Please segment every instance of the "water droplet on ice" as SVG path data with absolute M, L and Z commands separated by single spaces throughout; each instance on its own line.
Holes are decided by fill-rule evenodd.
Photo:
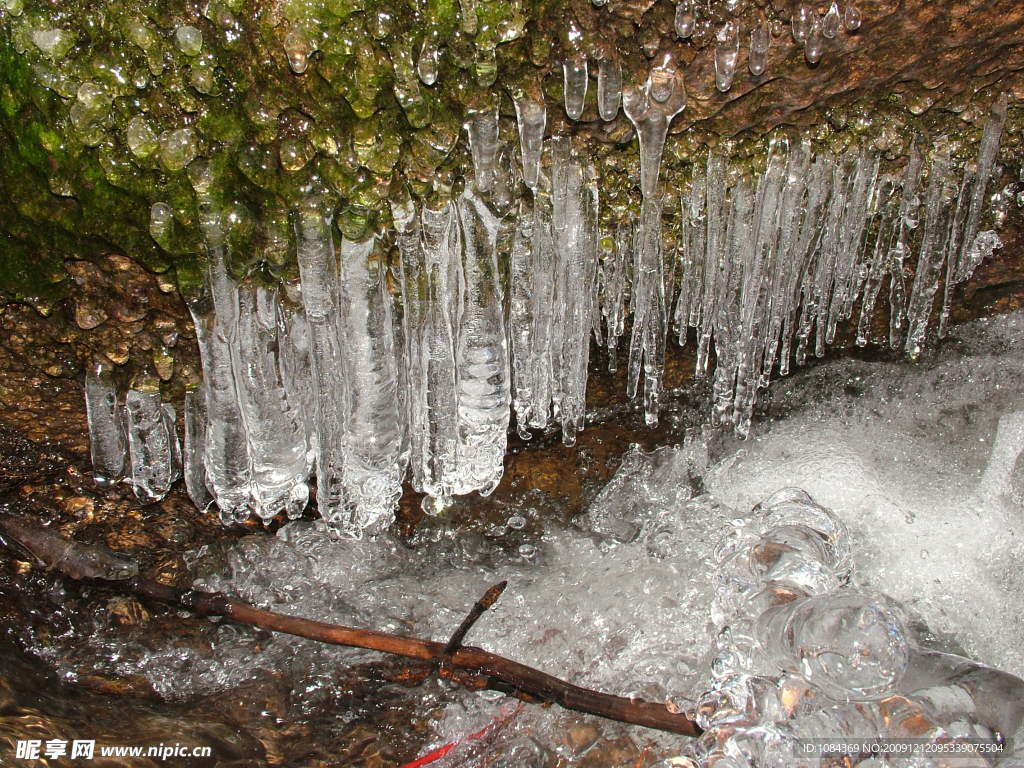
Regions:
M 688 38 L 693 34 L 696 18 L 690 7 L 688 2 L 681 2 L 677 5 L 674 23 L 676 33 L 679 38 L 684 39 Z
M 578 120 L 582 115 L 588 84 L 588 66 L 586 57 L 580 57 L 563 61 L 564 102 L 566 113 L 572 120 Z
M 739 47 L 739 27 L 735 21 L 729 20 L 721 27 L 716 36 L 715 59 L 716 87 L 722 92 L 728 91 L 732 82 L 738 57 Z
M 858 7 L 851 2 L 845 9 L 843 20 L 844 26 L 847 31 L 856 31 L 861 25 L 861 13 Z
M 186 25 L 177 27 L 175 34 L 175 38 L 177 46 L 186 56 L 193 57 L 198 56 L 202 49 L 203 39 L 201 31 L 195 27 Z
M 816 15 L 808 5 L 801 4 L 794 11 L 791 19 L 793 40 L 801 45 L 806 41 L 814 19 Z

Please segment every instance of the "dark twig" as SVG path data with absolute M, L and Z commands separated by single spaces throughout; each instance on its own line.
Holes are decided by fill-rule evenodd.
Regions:
M 507 581 L 503 581 L 490 587 L 481 598 L 477 601 L 446 644 L 443 651 L 443 656 L 449 656 L 459 648 L 463 640 L 476 621 L 496 602 L 507 586 Z
M 435 674 L 451 679 L 471 689 L 492 689 L 528 702 L 556 703 L 564 708 L 659 730 L 692 736 L 700 735 L 699 726 L 684 715 L 672 713 L 662 704 L 627 698 L 583 688 L 527 666 L 475 647 L 459 646 L 461 640 L 472 624 L 500 594 L 505 584 L 493 586 L 478 603 L 447 644 L 421 639 L 335 625 L 266 611 L 217 593 L 183 589 L 136 576 L 128 579 L 110 580 L 105 568 L 82 567 L 82 562 L 104 562 L 112 554 L 103 547 L 75 544 L 81 555 L 70 562 L 66 555 L 69 540 L 44 529 L 32 529 L 16 518 L 0 515 L 1 529 L 6 538 L 13 538 L 46 565 L 73 579 L 100 579 L 145 598 L 185 608 L 201 616 L 223 616 L 236 622 L 332 644 L 378 651 L 426 662 Z M 421 679 L 422 672 L 410 670 L 409 679 Z M 446 656 L 453 643 L 455 648 Z

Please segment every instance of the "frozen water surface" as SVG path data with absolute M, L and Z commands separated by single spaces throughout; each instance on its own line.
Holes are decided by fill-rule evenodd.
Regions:
M 693 433 L 650 454 L 628 450 L 617 473 L 574 524 L 564 528 L 545 508 L 515 507 L 506 524 L 485 523 L 455 532 L 433 522 L 405 544 L 385 536 L 361 541 L 331 537 L 322 522 L 295 521 L 273 536 L 263 533 L 189 553 L 188 563 L 199 587 L 229 593 L 275 611 L 444 641 L 487 587 L 505 578 L 510 585 L 495 608 L 479 621 L 466 641 L 586 686 L 688 708 L 706 688 L 716 633 L 712 613 L 720 546 L 762 500 L 784 487 L 798 486 L 835 513 L 847 529 L 853 588 L 888 595 L 903 605 L 919 644 L 966 655 L 1020 676 L 1024 671 L 1024 606 L 1022 480 L 1018 457 L 1024 431 L 1019 413 L 1024 397 L 1024 314 L 1015 314 L 956 328 L 936 355 L 913 363 L 846 360 L 824 363 L 781 382 L 772 390 L 767 419 L 755 423 L 750 441 L 717 444 Z M 140 629 L 115 628 L 100 616 L 38 649 L 64 673 L 91 666 L 101 673 L 143 674 L 163 697 L 178 700 L 225 692 L 261 674 L 280 674 L 292 684 L 292 717 L 308 716 L 327 701 L 340 722 L 359 717 L 357 708 L 338 704 L 347 668 L 380 656 L 279 635 L 268 638 L 244 627 L 209 624 L 205 648 L 170 642 Z M 500 757 L 498 765 L 550 765 L 560 756 L 577 765 L 594 723 L 607 740 L 625 733 L 665 758 L 681 753 L 687 740 L 532 706 L 516 710 L 501 694 L 471 693 L 434 682 L 401 692 L 415 711 L 435 712 L 425 752 L 498 722 L 487 737 L 462 744 L 437 766 L 475 765 L 480 752 Z M 805 529 L 788 524 L 785 541 L 808 541 Z M 793 728 L 815 725 L 809 714 Z

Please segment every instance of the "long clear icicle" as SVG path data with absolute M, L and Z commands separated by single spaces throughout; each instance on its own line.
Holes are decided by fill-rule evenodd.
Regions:
M 339 280 L 330 221 L 314 200 L 296 212 L 297 255 L 302 287 L 303 304 L 310 334 L 310 356 L 315 394 L 315 421 L 318 450 L 316 465 L 318 510 L 322 518 L 349 536 L 362 536 L 362 529 L 347 496 L 344 479 L 345 459 L 345 416 L 348 400 L 345 381 L 339 376 L 343 370 L 343 347 L 338 324 Z
M 483 201 L 467 187 L 457 204 L 462 240 L 463 297 L 455 354 L 458 407 L 457 412 L 458 464 L 453 493 L 463 494 L 475 490 L 487 496 L 496 488 L 501 478 L 509 423 L 510 390 L 508 350 L 496 249 L 498 221 Z
M 188 304 L 194 321 L 201 358 L 208 419 L 204 455 L 207 487 L 212 491 L 224 523 L 241 522 L 249 517 L 250 487 L 250 468 L 246 436 L 237 394 L 231 348 L 236 344 L 237 302 L 235 287 L 228 276 L 224 259 L 225 245 L 218 215 L 207 211 L 202 224 L 207 247 L 206 291 L 203 297 Z
M 343 346 L 343 374 L 348 384 L 349 394 L 345 416 L 346 467 L 345 474 L 347 496 L 353 508 L 353 518 L 359 530 L 374 535 L 385 529 L 394 519 L 407 460 L 402 451 L 404 425 L 401 417 L 392 305 L 385 281 L 386 273 L 379 254 L 375 254 L 375 237 L 359 242 L 342 239 L 341 252 L 339 323 Z

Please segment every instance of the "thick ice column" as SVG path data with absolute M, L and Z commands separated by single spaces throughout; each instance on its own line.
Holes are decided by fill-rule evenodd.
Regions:
M 204 455 L 207 486 L 213 494 L 225 523 L 240 522 L 248 518 L 250 472 L 246 438 L 238 400 L 231 354 L 232 345 L 236 343 L 237 303 L 235 289 L 227 275 L 224 260 L 224 244 L 219 219 L 207 212 L 203 224 L 207 245 L 206 292 L 204 296 L 189 303 L 201 356 L 208 417 Z
M 456 344 L 458 323 L 462 315 L 462 268 L 461 259 L 462 237 L 455 204 L 449 202 L 439 209 L 422 208 L 420 219 L 420 258 L 416 264 L 409 259 L 404 265 L 407 280 L 414 279 L 415 283 L 410 286 L 423 299 L 418 309 L 420 320 L 420 358 L 422 366 L 422 393 L 418 398 L 418 410 L 412 410 L 413 423 L 410 428 L 422 432 L 422 455 L 412 455 L 413 462 L 420 462 L 422 478 L 421 490 L 434 502 L 424 504 L 429 513 L 442 509 L 455 491 L 458 469 L 458 396 L 456 385 Z M 410 381 L 416 381 L 411 373 Z
M 408 457 L 402 453 L 404 421 L 399 390 L 391 296 L 386 289 L 386 268 L 375 251 L 375 237 L 359 242 L 342 239 L 341 258 L 339 321 L 344 344 L 344 375 L 349 387 L 348 409 L 345 415 L 346 459 L 345 479 L 348 498 L 353 507 L 353 518 L 361 530 L 372 534 L 382 531 L 393 522 Z
M 322 517 L 347 535 L 359 536 L 362 532 L 352 514 L 343 479 L 345 463 L 344 415 L 347 408 L 346 383 L 343 378 L 343 353 L 338 324 L 339 281 L 330 220 L 314 202 L 296 211 L 297 249 L 304 307 L 310 333 L 310 357 L 312 365 L 316 407 L 315 417 L 318 451 L 316 464 L 318 509 Z
M 187 492 L 194 505 L 201 511 L 206 511 L 215 501 L 207 486 L 204 458 L 207 428 L 207 414 L 205 385 L 201 384 L 198 388 L 186 390 L 184 401 L 184 428 L 183 473 Z
M 454 492 L 462 494 L 476 489 L 484 496 L 495 490 L 502 475 L 509 420 L 510 392 L 509 365 L 503 303 L 496 254 L 498 221 L 479 197 L 468 186 L 456 205 L 463 239 L 462 265 L 464 294 L 456 344 L 456 379 L 458 395 L 458 477 Z
M 252 510 L 266 523 L 284 510 L 290 519 L 300 516 L 309 499 L 306 430 L 296 393 L 289 394 L 285 384 L 281 319 L 276 291 L 246 283 L 238 289 L 238 323 L 237 344 L 233 347 L 238 392 L 246 432 L 251 472 Z
M 135 382 L 126 395 L 125 412 L 129 451 L 130 483 L 137 498 L 144 503 L 152 503 L 162 500 L 178 475 L 178 469 L 175 463 L 177 434 L 169 429 L 155 376 L 144 376 Z
M 122 415 L 117 403 L 117 396 L 112 363 L 100 360 L 90 363 L 85 380 L 85 396 L 94 482 L 105 487 L 115 484 L 122 479 L 125 467 L 126 453 Z
M 426 335 L 427 273 L 420 242 L 421 236 L 419 218 L 412 200 L 408 199 L 402 203 L 392 203 L 392 212 L 400 256 L 398 278 L 402 303 L 401 327 L 403 339 L 400 363 L 405 368 L 402 383 L 405 389 L 403 400 L 408 441 L 409 459 L 413 488 L 423 491 L 427 459 L 425 451 L 427 429 L 425 400 L 427 361 L 424 356 Z

